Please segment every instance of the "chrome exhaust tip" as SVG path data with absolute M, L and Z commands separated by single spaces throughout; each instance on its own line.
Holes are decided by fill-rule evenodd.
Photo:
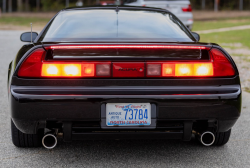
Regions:
M 56 147 L 57 143 L 57 139 L 55 135 L 53 134 L 46 134 L 42 139 L 42 145 L 47 149 L 54 149 L 52 148 Z
M 207 131 L 203 133 L 200 135 L 200 142 L 205 146 L 209 146 L 213 145 L 213 144 L 215 141 L 215 135 L 211 132 Z

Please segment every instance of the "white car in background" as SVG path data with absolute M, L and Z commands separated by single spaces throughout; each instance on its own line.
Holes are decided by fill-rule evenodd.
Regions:
M 193 17 L 191 5 L 189 0 L 124 0 L 124 5 L 135 6 L 141 6 L 150 7 L 161 8 L 166 9 L 176 15 L 183 23 L 185 25 L 191 30 L 193 25 Z

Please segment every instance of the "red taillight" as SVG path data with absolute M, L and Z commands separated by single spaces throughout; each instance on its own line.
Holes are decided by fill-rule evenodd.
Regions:
M 234 76 L 236 73 L 234 68 L 229 59 L 218 49 L 211 49 L 209 52 L 211 56 L 211 59 L 206 61 L 172 61 L 150 62 L 108 62 L 78 61 L 74 61 L 45 60 L 45 56 L 46 52 L 44 49 L 40 48 L 32 52 L 25 60 L 20 67 L 18 73 L 18 77 L 31 77 L 44 78 L 49 77 L 54 78 L 59 77 L 68 78 L 72 77 L 76 78 L 95 77 L 112 77 L 116 78 L 129 77 L 133 78 L 154 77 L 219 77 L 223 77 Z M 61 46 L 60 49 L 66 46 Z
M 109 62 L 81 62 L 83 61 L 75 62 L 63 62 L 57 61 L 59 62 L 44 61 L 43 58 L 45 55 L 46 51 L 43 49 L 39 48 L 32 52 L 26 59 L 22 64 L 18 72 L 18 76 L 21 77 L 98 77 L 108 77 L 112 74 L 110 74 L 110 69 L 111 63 Z
M 23 77 L 40 77 L 41 75 L 42 62 L 42 58 L 45 53 L 45 50 L 40 48 L 38 49 L 37 49 L 33 52 L 31 54 L 23 63 L 20 68 L 18 72 L 18 76 Z
M 181 77 L 206 77 L 213 76 L 213 64 L 210 62 L 197 63 L 185 62 L 170 62 L 168 63 L 164 63 L 160 64 L 150 63 L 147 64 L 148 69 L 147 74 L 148 77 L 154 76 L 157 77 Z
M 88 63 L 84 62 L 79 62 L 75 63 L 67 62 L 62 63 L 58 62 L 43 62 L 42 65 L 41 77 L 109 77 L 110 75 L 110 63 L 98 63 L 92 62 Z
M 214 72 L 214 76 L 222 76 L 220 77 L 227 76 L 233 76 L 235 75 L 235 71 L 232 65 L 228 59 L 220 50 L 216 49 L 212 49 L 211 52 L 213 59 L 214 63 L 213 61 Z
M 43 63 L 42 66 L 41 76 L 44 77 L 51 77 L 49 76 L 56 77 L 78 77 L 85 76 L 85 71 L 84 68 L 82 73 L 82 65 L 80 64 L 75 64 L 67 63 L 69 64 L 55 63 Z
M 192 8 L 191 5 L 187 5 L 189 6 L 186 8 L 182 8 L 182 11 L 185 12 L 192 12 Z

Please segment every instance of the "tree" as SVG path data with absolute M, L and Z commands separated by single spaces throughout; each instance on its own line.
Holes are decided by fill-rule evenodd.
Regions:
M 36 10 L 37 12 L 40 11 L 40 0 L 36 0 Z
M 8 12 L 11 13 L 12 11 L 12 0 L 8 0 Z
M 25 11 L 28 12 L 29 10 L 29 0 L 25 0 Z
M 17 8 L 20 13 L 22 10 L 22 0 L 17 0 Z

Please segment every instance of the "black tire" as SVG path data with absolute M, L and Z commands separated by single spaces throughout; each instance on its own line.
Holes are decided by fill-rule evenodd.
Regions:
M 220 146 L 224 145 L 229 141 L 231 133 L 231 129 L 226 132 L 224 132 L 216 133 L 215 141 L 213 145 Z
M 12 141 L 15 146 L 20 147 L 38 147 L 42 146 L 42 142 L 43 130 L 39 130 L 37 134 L 26 134 L 21 132 L 15 125 L 11 119 L 11 129 Z

